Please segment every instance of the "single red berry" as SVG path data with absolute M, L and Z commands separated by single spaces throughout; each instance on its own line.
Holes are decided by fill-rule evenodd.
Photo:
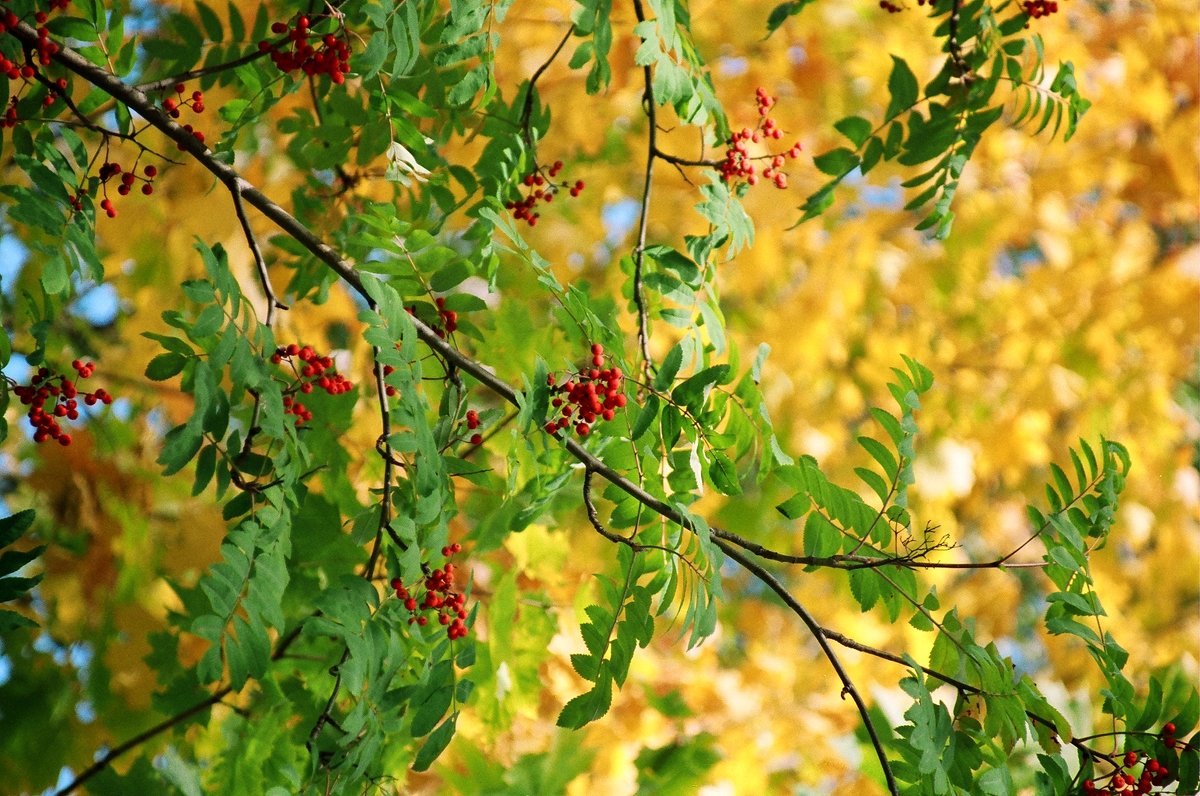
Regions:
M 1164 724 L 1162 728 L 1162 735 L 1174 735 L 1176 731 L 1176 726 L 1173 722 L 1169 722 Z
M 481 445 L 483 441 L 482 435 L 478 433 L 474 433 L 470 438 L 470 443 L 475 446 Z

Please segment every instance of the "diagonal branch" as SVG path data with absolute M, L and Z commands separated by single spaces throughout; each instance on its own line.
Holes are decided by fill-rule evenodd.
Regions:
M 218 159 L 201 143 L 163 112 L 146 94 L 92 63 L 68 47 L 63 47 L 53 57 L 60 64 L 125 104 L 170 138 L 246 202 L 258 210 L 334 272 L 352 289 L 368 301 L 372 301 L 354 267 L 333 248 L 287 211 L 243 177 L 233 167 Z M 516 408 L 521 406 L 517 390 L 495 374 L 491 368 L 459 351 L 419 319 L 409 316 L 420 340 L 447 363 L 469 374 L 483 386 Z M 671 505 L 656 497 L 592 454 L 573 438 L 562 442 L 568 452 L 590 470 L 600 475 L 652 511 L 690 531 L 696 530 L 688 518 Z M 771 550 L 713 525 L 711 534 L 722 541 L 740 546 L 763 557 L 787 563 L 848 569 L 903 564 L 903 560 L 836 556 L 828 558 L 793 556 Z M 921 563 L 922 568 L 993 568 L 1022 566 L 1001 559 L 981 564 Z M 25 43 L 37 43 L 37 32 L 24 22 L 9 31 Z
M 775 593 L 801 620 L 807 627 L 843 684 L 842 696 L 849 695 L 856 705 L 883 771 L 889 793 L 893 796 L 899 796 L 899 790 L 880 738 L 875 728 L 867 706 L 850 677 L 840 662 L 829 643 L 826 632 L 774 575 L 744 555 L 734 546 L 718 541 L 718 545 L 726 555 L 733 559 Z
M 105 752 L 71 781 L 55 792 L 53 796 L 65 796 L 78 788 L 105 769 L 117 758 L 134 748 L 184 722 L 221 701 L 232 693 L 233 689 L 228 685 L 219 689 L 208 697 L 119 744 Z M 283 657 L 290 646 L 298 639 L 304 624 L 300 622 L 291 632 L 280 641 L 271 657 L 274 662 Z
M 914 663 L 897 654 L 864 644 L 831 629 L 822 627 L 821 632 L 828 638 L 847 648 L 851 649 L 910 668 Z M 981 689 L 926 666 L 919 666 L 920 672 L 966 693 L 983 694 Z M 1066 741 L 1093 759 L 1112 761 L 1109 757 L 1087 746 L 1085 742 L 1088 738 L 1072 738 Z M 1027 709 L 1023 712 L 1033 722 L 1048 728 L 1057 735 L 1057 727 L 1053 721 Z

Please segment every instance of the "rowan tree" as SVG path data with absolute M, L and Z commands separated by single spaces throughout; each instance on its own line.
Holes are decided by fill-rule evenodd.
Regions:
M 7 517 L 0 521 L 1 773 L 21 793 L 594 793 L 1187 794 L 1200 780 L 1194 589 L 1197 430 L 1178 421 L 1195 407 L 1194 156 L 1174 143 L 1195 128 L 1196 78 L 1188 72 L 1187 8 L 1161 7 L 1153 25 L 1127 8 L 1000 0 L 842 4 L 580 0 L 523 7 L 508 0 L 150 5 L 73 0 L 5 0 L 0 8 L 0 90 L 4 91 L 0 421 Z M 1104 70 L 1103 51 L 1166 54 L 1159 83 L 1145 69 L 1092 103 L 1080 88 Z M 1137 176 L 1133 164 L 1165 164 L 1157 181 Z

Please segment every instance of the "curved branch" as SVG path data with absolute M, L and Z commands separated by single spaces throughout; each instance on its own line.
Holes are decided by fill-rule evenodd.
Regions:
M 643 102 L 648 124 L 647 152 L 644 182 L 640 204 L 638 236 L 634 251 L 634 262 L 632 294 L 637 313 L 637 329 L 639 353 L 642 359 L 642 372 L 644 377 L 648 377 L 651 363 L 648 340 L 649 335 L 647 312 L 642 289 L 642 283 L 650 198 L 654 164 L 657 154 L 657 131 L 656 102 L 653 89 L 653 74 L 650 65 L 644 65 L 643 70 L 644 87 Z M 632 0 L 638 23 L 646 21 L 641 0 Z
M 912 668 L 912 662 L 896 654 L 864 644 L 831 629 L 822 627 L 821 632 L 828 638 L 843 646 L 908 668 Z M 984 694 L 981 689 L 926 666 L 918 666 L 921 672 L 961 691 L 973 694 Z M 1110 757 L 1088 747 L 1085 742 L 1090 737 L 1080 737 L 1067 740 L 1068 743 L 1094 759 L 1111 760 Z M 1023 712 L 1032 721 L 1048 728 L 1057 735 L 1057 728 L 1053 721 L 1027 709 Z
M 772 590 L 807 627 L 843 684 L 842 692 L 843 696 L 849 695 L 856 705 L 883 771 L 889 793 L 893 796 L 899 796 L 899 790 L 880 738 L 875 728 L 867 706 L 856 687 L 829 644 L 826 632 L 810 613 L 791 594 L 776 577 L 754 561 L 747 558 L 737 548 L 718 540 L 718 545 L 726 555 L 733 559 Z
M 533 105 L 534 89 L 537 82 L 558 56 L 575 31 L 575 27 L 573 23 L 564 35 L 547 60 L 538 67 L 530 78 L 523 102 L 519 124 L 519 128 L 528 148 L 532 151 L 535 146 L 529 125 L 532 114 Z

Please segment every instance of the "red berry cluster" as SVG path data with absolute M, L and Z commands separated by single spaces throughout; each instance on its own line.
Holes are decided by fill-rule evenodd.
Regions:
M 154 192 L 152 182 L 159 172 L 155 166 L 149 164 L 143 168 L 141 177 L 136 172 L 136 162 L 133 169 L 126 171 L 117 161 L 106 161 L 97 172 L 103 194 L 100 206 L 109 218 L 116 218 L 117 211 L 108 193 L 107 187 L 110 180 L 120 175 L 116 191 L 118 195 L 125 196 L 131 193 L 135 184 L 141 180 L 141 194 L 148 196 Z M 87 192 L 86 187 L 81 187 L 76 195 L 70 198 L 71 206 L 77 211 L 82 210 L 82 198 Z
M 787 174 L 782 170 L 787 158 L 795 159 L 801 154 L 801 145 L 798 140 L 787 152 L 751 157 L 749 150 L 750 144 L 756 144 L 767 139 L 779 140 L 784 134 L 773 118 L 767 115 L 769 110 L 776 102 L 761 86 L 756 91 L 756 98 L 760 119 L 759 125 L 754 129 L 744 128 L 728 138 L 725 158 L 719 167 L 723 181 L 730 183 L 742 179 L 750 185 L 757 184 L 760 176 L 753 160 L 770 158 L 770 165 L 762 170 L 761 177 L 774 183 L 778 189 L 787 188 Z
M 113 396 L 101 387 L 93 392 L 80 392 L 74 381 L 45 367 L 40 367 L 29 385 L 13 385 L 13 391 L 23 405 L 30 406 L 27 416 L 35 431 L 32 439 L 38 444 L 53 439 L 65 447 L 72 443 L 71 435 L 63 431 L 58 423 L 58 419 L 76 420 L 79 416 L 78 400 L 81 396 L 85 405 L 93 406 L 98 403 L 109 404 L 113 402 Z M 79 379 L 89 378 L 94 371 L 94 364 L 75 360 L 71 363 Z
M 38 41 L 34 47 L 26 51 L 27 62 L 22 66 L 0 53 L 0 72 L 11 81 L 22 80 L 22 88 L 14 95 L 5 97 L 2 104 L 8 105 L 0 122 L 0 129 L 15 127 L 19 119 L 17 107 L 21 92 L 37 75 L 37 69 L 34 62 L 42 66 L 49 66 L 52 56 L 59 52 L 59 45 L 50 40 L 47 25 L 49 14 L 57 10 L 66 10 L 70 0 L 50 0 L 45 11 L 36 11 L 33 21 L 37 26 Z M 46 82 L 50 92 L 41 100 L 44 107 L 51 106 L 68 86 L 67 78 L 60 78 L 52 83 Z M 0 35 L 7 33 L 18 25 L 21 19 L 17 14 L 7 10 L 0 19 Z
M 43 66 L 49 66 L 52 56 L 58 53 L 60 49 L 59 45 L 49 40 L 49 31 L 46 25 L 50 14 L 57 10 L 65 10 L 70 4 L 70 0 L 51 0 L 48 4 L 48 11 L 37 11 L 34 15 L 34 22 L 37 26 L 38 41 L 35 47 L 37 62 Z M 7 12 L 4 19 L 4 31 L 17 27 L 19 19 L 14 13 Z M 29 78 L 33 75 L 25 75 Z
M 1037 19 L 1045 17 L 1058 12 L 1058 3 L 1053 0 L 1026 0 L 1020 4 L 1022 9 L 1031 19 Z
M 204 104 L 202 91 L 196 90 L 185 96 L 186 87 L 184 83 L 178 83 L 173 87 L 178 99 L 168 97 L 163 102 L 164 109 L 172 119 L 179 119 L 181 115 L 181 109 L 186 107 L 198 114 L 203 113 L 205 107 Z
M 551 402 L 552 408 L 557 409 L 560 416 L 555 420 L 548 420 L 543 428 L 548 433 L 554 435 L 571 424 L 571 417 L 575 417 L 574 431 L 583 438 L 589 434 L 593 425 L 598 422 L 612 420 L 616 409 L 626 406 L 627 400 L 622 392 L 623 374 L 619 367 L 603 368 L 605 357 L 602 345 L 596 343 L 591 346 L 592 367 L 578 371 L 573 378 L 558 386 L 555 374 L 548 374 L 547 382 L 555 396 Z
M 294 381 L 286 388 L 283 400 L 285 412 L 296 416 L 295 424 L 299 425 L 312 420 L 313 415 L 303 403 L 293 398 L 293 393 L 310 394 L 316 386 L 330 395 L 338 395 L 349 391 L 354 386 L 342 375 L 335 372 L 332 358 L 328 356 L 321 356 L 310 346 L 300 346 L 295 343 L 278 347 L 270 359 L 273 364 L 280 364 L 286 361 L 293 370 Z
M 183 108 L 190 108 L 195 114 L 202 114 L 205 108 L 203 94 L 201 90 L 194 90 L 189 95 L 185 95 L 186 87 L 185 83 L 177 83 L 174 87 L 177 98 L 168 97 L 163 102 L 163 108 L 172 119 L 179 119 Z M 201 143 L 205 143 L 205 136 L 203 132 L 195 129 L 191 124 L 185 124 L 183 128 Z M 177 149 L 184 150 L 183 145 L 177 145 Z
M 1153 788 L 1169 784 L 1174 778 L 1166 767 L 1154 758 L 1137 751 L 1128 751 L 1117 763 L 1113 771 L 1101 778 L 1084 780 L 1082 784 L 1084 796 L 1139 796 L 1152 793 Z M 1168 722 L 1162 727 L 1161 736 L 1164 745 L 1169 749 L 1176 747 L 1175 731 L 1177 726 Z M 1140 763 L 1140 773 L 1135 769 Z
M 884 10 L 890 13 L 899 13 L 905 9 L 901 6 L 886 0 L 879 0 L 879 7 Z
M 349 39 L 343 24 L 339 23 L 339 28 L 336 33 L 316 34 L 311 29 L 311 20 L 302 14 L 295 21 L 293 27 L 281 22 L 274 22 L 271 29 L 274 34 L 287 37 L 281 42 L 276 44 L 264 39 L 258 43 L 259 51 L 270 54 L 271 61 L 283 72 L 301 71 L 308 76 L 326 74 L 334 84 L 342 84 L 350 70 L 349 58 L 350 52 Z M 310 38 L 316 38 L 316 45 L 310 42 Z
M 385 388 L 386 395 L 390 397 L 395 396 L 398 392 L 397 388 L 390 385 L 386 385 Z M 383 369 L 384 376 L 385 378 L 395 372 L 395 368 L 390 365 L 385 365 Z
M 456 331 L 458 327 L 458 313 L 454 310 L 446 309 L 446 298 L 440 296 L 434 299 L 437 310 L 437 320 L 428 323 L 440 339 L 445 338 L 447 334 Z M 416 318 L 420 318 L 417 306 L 409 306 L 406 310 L 408 314 Z
M 454 591 L 454 565 L 448 561 L 442 568 L 429 571 L 422 581 L 410 588 L 397 576 L 389 583 L 410 614 L 408 624 L 428 625 L 430 618 L 425 612 L 432 610 L 438 623 L 447 627 L 447 636 L 451 641 L 467 636 L 465 597 L 462 593 Z M 443 557 L 448 557 L 461 551 L 459 542 L 441 548 Z
M 534 211 L 539 202 L 551 203 L 558 192 L 566 190 L 572 198 L 578 197 L 586 186 L 583 180 L 576 180 L 573 184 L 566 181 L 556 183 L 554 180 L 562 169 L 563 165 L 562 160 L 556 160 L 547 170 L 547 176 L 543 176 L 539 168 L 522 178 L 522 186 L 529 191 L 518 199 L 506 202 L 505 207 L 511 211 L 514 219 L 526 221 L 530 226 L 536 226 L 540 214 Z
M 472 409 L 467 411 L 466 416 L 467 429 L 473 432 L 469 439 L 471 445 L 478 446 L 482 444 L 483 440 L 483 435 L 476 430 L 480 427 L 481 422 L 477 411 Z

